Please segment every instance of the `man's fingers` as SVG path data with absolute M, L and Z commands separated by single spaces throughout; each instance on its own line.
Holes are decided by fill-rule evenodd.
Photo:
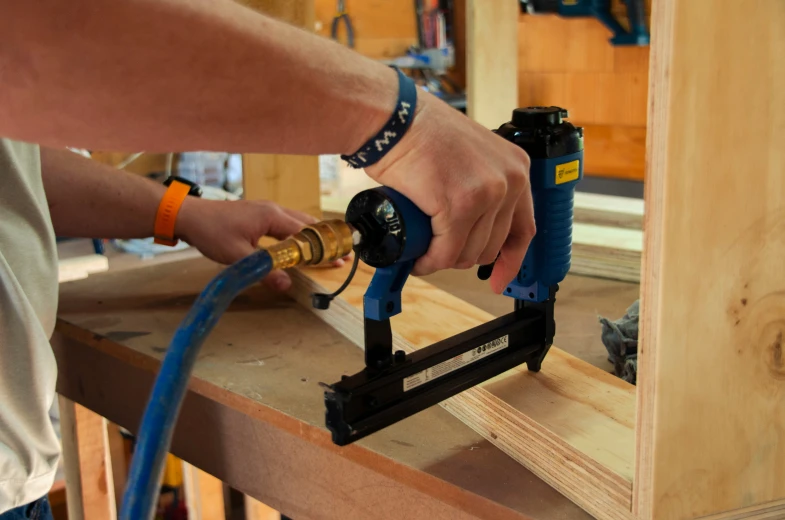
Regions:
M 319 221 L 316 217 L 302 211 L 292 209 L 284 207 L 280 207 L 285 213 L 301 222 L 306 225 L 315 223 Z
M 271 272 L 264 278 L 263 283 L 270 288 L 279 292 L 283 292 L 289 289 L 292 283 L 291 279 L 285 271 L 280 270 L 276 270 Z
M 266 234 L 280 240 L 284 239 L 300 231 L 304 225 L 303 221 L 293 216 L 286 210 L 277 206 L 271 211 L 269 211 L 267 217 L 270 221 L 266 223 L 268 227 Z
M 484 214 L 474 225 L 469 235 L 463 250 L 459 256 L 456 267 L 463 269 L 467 269 L 477 264 L 478 259 L 485 249 L 488 243 L 488 240 L 494 230 L 496 216 L 496 212 L 488 213 Z
M 416 262 L 413 273 L 420 276 L 430 274 L 438 270 L 454 267 L 466 243 L 468 236 L 456 230 L 462 227 L 459 225 L 454 228 L 456 231 L 452 231 L 445 234 L 434 236 L 427 253 Z
M 490 284 L 493 291 L 499 295 L 514 278 L 520 269 L 527 250 L 536 231 L 534 221 L 533 206 L 530 192 L 527 191 L 520 199 L 514 215 L 509 235 L 501 249 L 499 257 L 496 261 L 490 280 Z
M 497 215 L 492 230 L 489 234 L 489 238 L 485 247 L 477 259 L 477 264 L 484 265 L 492 263 L 497 257 L 511 229 L 512 221 L 515 208 L 517 201 L 513 198 L 509 198 Z

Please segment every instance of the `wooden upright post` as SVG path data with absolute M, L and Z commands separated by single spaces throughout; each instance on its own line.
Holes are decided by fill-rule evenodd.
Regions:
M 70 520 L 87 520 L 98 519 L 115 520 L 117 516 L 106 420 L 88 409 L 60 395 L 59 405 L 64 468 L 65 472 L 68 515 Z
M 466 0 L 466 70 L 467 116 L 489 128 L 495 128 L 510 119 L 511 111 L 518 105 L 518 2 L 513 0 L 496 0 L 490 1 Z
M 785 508 L 785 272 L 785 0 L 666 0 L 654 2 L 650 87 L 650 110 L 641 332 L 638 397 L 637 454 L 633 509 L 639 519 L 744 518 L 782 518 Z
M 262 154 L 243 154 L 244 198 L 251 200 L 266 199 L 290 208 L 300 210 L 319 218 L 321 217 L 319 171 L 318 156 L 305 156 Z M 238 2 L 258 11 L 309 31 L 314 31 L 315 17 L 314 0 L 237 0 Z

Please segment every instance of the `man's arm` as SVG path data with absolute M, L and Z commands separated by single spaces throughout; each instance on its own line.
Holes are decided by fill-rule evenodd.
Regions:
M 352 153 L 369 137 L 367 128 L 381 128 L 394 106 L 398 86 L 394 71 L 350 51 L 333 42 L 276 21 L 229 0 L 132 0 L 120 2 L 93 0 L 19 2 L 15 0 L 0 0 L 0 135 L 49 145 L 112 150 L 180 151 L 194 149 L 308 154 L 329 153 Z
M 166 188 L 162 185 L 139 176 L 107 166 L 69 151 L 41 147 L 41 164 L 43 180 L 55 232 L 58 236 L 96 238 L 142 238 L 152 236 L 158 207 Z M 264 201 L 212 201 L 188 196 L 182 205 L 175 224 L 175 235 L 196 247 L 209 258 L 225 264 L 232 263 L 253 252 L 260 238 L 267 235 L 282 239 L 301 230 L 305 225 L 316 221 L 311 216 Z M 268 276 L 265 282 L 278 289 L 287 289 L 290 283 L 288 275 L 281 271 Z
M 0 0 L 0 135 L 59 147 L 67 145 L 90 149 L 161 150 L 217 149 L 229 151 L 291 153 L 352 153 L 380 129 L 391 114 L 397 95 L 397 77 L 391 69 L 314 35 L 260 15 L 229 0 L 40 0 L 32 2 Z M 420 91 L 416 116 L 408 132 L 379 163 L 365 170 L 374 179 L 403 193 L 431 217 L 434 238 L 426 255 L 417 261 L 416 275 L 452 267 L 468 268 L 477 263 L 490 263 L 499 254 L 490 282 L 497 293 L 516 275 L 534 232 L 533 207 L 528 178 L 528 157 L 521 149 L 488 131 L 432 96 Z

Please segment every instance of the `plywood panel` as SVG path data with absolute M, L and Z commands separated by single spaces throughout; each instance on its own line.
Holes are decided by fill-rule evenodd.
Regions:
M 595 128 L 587 131 L 586 152 L 586 174 L 642 180 L 644 175 L 644 145 L 647 112 L 648 72 L 648 47 L 614 47 L 608 41 L 611 33 L 595 19 L 562 18 L 550 15 L 521 15 L 519 19 L 519 106 L 540 105 L 558 105 L 568 109 L 573 122 L 582 126 Z
M 219 479 L 186 462 L 182 462 L 183 476 L 183 485 L 185 493 L 185 501 L 188 512 L 188 520 L 225 520 L 224 485 Z
M 324 425 L 323 391 L 317 382 L 331 382 L 363 365 L 362 352 L 298 304 L 258 283 L 239 296 L 221 319 L 202 347 L 173 440 L 171 452 L 291 517 L 342 520 L 397 519 L 402 518 L 510 520 L 587 520 L 587 515 L 537 477 L 439 407 L 433 407 L 345 448 L 334 446 Z M 58 390 L 135 432 L 160 361 L 172 334 L 203 287 L 222 267 L 201 258 L 102 275 L 61 287 L 60 316 L 72 324 L 60 320 L 53 346 L 60 370 Z M 604 288 L 602 298 L 612 298 L 613 288 Z
M 631 459 L 634 406 L 634 388 L 611 375 L 553 347 L 548 355 L 540 373 L 532 374 L 524 367 L 518 367 L 442 403 L 447 410 L 593 515 L 605 519 L 626 519 L 630 517 L 630 498 L 633 468 Z M 492 316 L 414 277 L 409 280 L 403 293 L 404 313 L 392 319 L 395 348 L 410 352 L 490 320 Z M 353 282 L 327 311 L 313 311 L 359 346 L 363 345 L 362 310 L 363 294 L 370 281 L 373 270 L 361 264 Z M 312 269 L 293 273 L 293 296 L 311 309 L 310 294 L 338 286 L 345 279 L 348 269 Z
M 518 98 L 517 51 L 517 41 L 518 27 L 517 23 L 518 9 L 517 3 L 511 1 L 483 2 L 479 0 L 466 0 L 467 90 L 467 115 L 484 126 L 494 128 L 509 120 Z
M 648 186 L 646 196 L 646 235 L 642 299 L 642 322 L 639 366 L 636 509 L 641 519 L 690 518 L 723 513 L 718 518 L 734 518 L 736 508 L 768 509 L 767 503 L 785 499 L 785 363 L 782 355 L 785 335 L 785 176 L 782 169 L 785 159 L 785 7 L 784 1 L 676 0 L 654 3 Z
M 356 51 L 371 58 L 388 59 L 404 55 L 409 47 L 416 44 L 417 40 L 416 20 L 414 10 L 414 2 L 402 2 L 398 0 L 346 0 L 345 6 L 353 25 Z M 337 0 L 314 0 L 315 8 L 316 33 L 325 37 L 330 37 L 331 26 L 337 7 Z M 346 43 L 345 28 L 341 24 L 338 38 L 340 42 Z
M 243 154 L 243 170 L 244 198 L 250 200 L 271 200 L 283 206 L 305 212 L 319 218 L 321 217 L 320 200 L 319 162 L 317 156 L 271 155 L 260 154 Z
M 646 127 L 629 127 L 610 125 L 584 125 L 585 145 L 585 170 L 591 173 L 604 176 L 635 180 L 641 180 L 644 176 L 644 169 L 646 153 Z
M 63 457 L 66 486 L 68 517 L 72 520 L 90 520 L 99 518 L 113 520 L 117 517 L 111 462 L 107 432 L 107 421 L 99 415 L 61 395 L 59 401 L 60 422 L 63 450 Z

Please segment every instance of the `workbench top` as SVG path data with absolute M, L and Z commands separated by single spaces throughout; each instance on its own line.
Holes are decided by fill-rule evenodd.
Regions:
M 246 493 L 295 518 L 502 518 L 571 519 L 590 518 L 587 514 L 441 408 L 431 408 L 346 448 L 334 447 L 324 426 L 323 392 L 318 382 L 332 382 L 363 367 L 363 352 L 298 304 L 259 285 L 238 296 L 201 349 L 171 451 Z M 57 391 L 135 432 L 156 369 L 177 326 L 204 285 L 220 270 L 220 266 L 201 258 L 115 273 L 108 273 L 61 285 L 60 319 L 53 343 L 60 369 Z M 590 280 L 587 285 L 607 284 L 611 310 L 624 309 L 637 286 Z M 568 312 L 569 300 L 559 302 L 564 312 Z M 579 336 L 585 344 L 590 333 Z

